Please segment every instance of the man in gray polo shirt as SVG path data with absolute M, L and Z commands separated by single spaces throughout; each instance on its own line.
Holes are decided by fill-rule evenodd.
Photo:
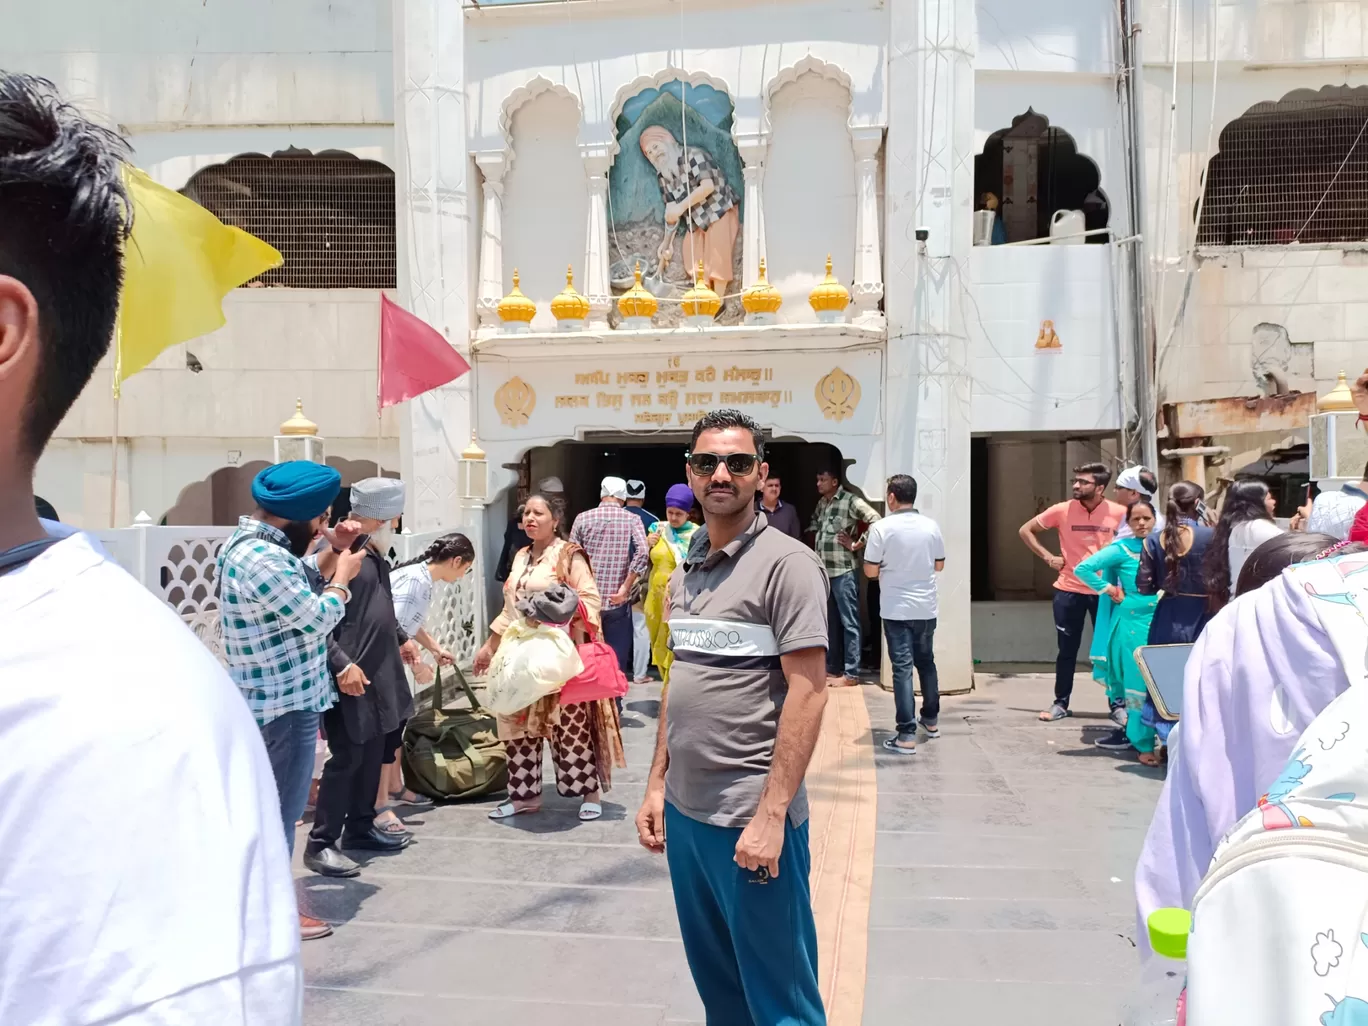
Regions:
M 818 734 L 826 699 L 827 580 L 815 553 L 769 525 L 754 500 L 765 474 L 762 428 L 740 411 L 721 409 L 696 422 L 687 475 L 704 512 L 705 527 L 694 534 L 686 560 L 670 579 L 667 610 L 674 660 L 646 794 L 636 822 L 643 847 L 667 854 L 685 951 L 710 1024 L 822 1026 L 826 1021 L 817 979 L 817 944 L 809 890 L 808 806 L 803 780 Z

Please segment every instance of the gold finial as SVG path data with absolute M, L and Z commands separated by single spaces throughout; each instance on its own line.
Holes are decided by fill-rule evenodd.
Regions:
M 1317 410 L 1322 413 L 1339 412 L 1358 412 L 1347 379 L 1346 371 L 1340 370 L 1338 374 L 1336 384 L 1331 391 L 1317 401 Z
M 634 274 L 635 281 L 632 287 L 618 298 L 617 302 L 619 313 L 625 320 L 649 320 L 658 311 L 658 299 L 643 286 L 641 265 L 639 261 L 635 263 Z
M 834 277 L 832 256 L 828 253 L 825 269 L 825 278 L 809 293 L 809 304 L 821 319 L 840 320 L 851 299 L 849 291 Z
M 528 324 L 536 315 L 536 304 L 520 291 L 520 275 L 518 269 L 514 268 L 512 276 L 513 284 L 512 290 L 498 303 L 497 312 L 502 322 Z
M 558 321 L 584 321 L 590 312 L 590 304 L 587 298 L 578 293 L 573 286 L 573 266 L 568 264 L 566 276 L 567 282 L 565 289 L 551 301 L 551 311 Z
M 705 283 L 705 274 L 703 261 L 699 259 L 696 272 L 695 285 L 684 294 L 681 301 L 681 309 L 685 317 L 715 317 L 722 306 L 722 299 L 714 290 Z
M 478 445 L 476 438 L 476 432 L 472 429 L 470 445 L 460 453 L 460 458 L 464 460 L 485 460 L 486 454 Z
M 305 417 L 302 408 L 302 399 L 297 399 L 295 412 L 293 416 L 281 424 L 279 433 L 283 436 L 316 436 L 318 432 L 318 426 Z
M 762 257 L 759 262 L 757 281 L 742 293 L 742 304 L 748 315 L 774 315 L 782 306 L 782 294 L 766 280 L 766 261 Z

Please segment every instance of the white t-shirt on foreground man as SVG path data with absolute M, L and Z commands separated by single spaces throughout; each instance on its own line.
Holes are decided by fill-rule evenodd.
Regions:
M 89 536 L 73 533 L 17 570 L 0 576 L 0 1022 L 7 1026 L 164 1026 L 287 1026 L 301 1019 L 302 993 L 296 903 L 271 769 L 250 711 L 216 660 L 171 610 L 110 560 Z

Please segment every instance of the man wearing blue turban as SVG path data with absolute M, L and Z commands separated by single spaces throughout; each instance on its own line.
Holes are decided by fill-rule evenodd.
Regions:
M 310 788 L 320 716 L 337 701 L 328 658 L 328 635 L 342 620 L 351 597 L 349 584 L 360 568 L 363 554 L 346 551 L 359 532 L 348 522 L 329 532 L 326 527 L 328 510 L 340 490 L 341 478 L 336 469 L 302 460 L 266 467 L 252 483 L 255 512 L 240 519 L 238 530 L 223 547 L 218 568 L 223 648 L 230 674 L 252 710 L 264 739 L 276 781 L 287 845 L 292 854 L 296 823 L 304 810 Z M 326 585 L 317 595 L 302 559 L 314 539 L 322 533 L 333 546 L 318 563 Z M 338 674 L 338 687 L 359 693 L 364 687 L 364 674 L 353 664 Z M 300 914 L 301 935 L 305 940 L 325 936 L 332 931 L 326 923 Z

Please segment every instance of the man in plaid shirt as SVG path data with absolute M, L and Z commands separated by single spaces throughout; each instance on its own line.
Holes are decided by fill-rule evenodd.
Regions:
M 342 619 L 351 594 L 347 585 L 359 570 L 364 554 L 346 552 L 356 534 L 349 524 L 326 531 L 327 511 L 341 486 L 338 471 L 304 460 L 270 466 L 255 478 L 252 490 L 258 509 L 240 519 L 239 528 L 222 549 L 218 567 L 223 648 L 230 676 L 241 691 L 260 727 L 276 781 L 287 845 L 292 855 L 296 823 L 307 801 L 321 714 L 335 703 L 335 692 L 328 662 L 328 635 Z M 317 595 L 301 558 L 317 534 L 324 533 L 335 549 L 320 560 L 320 570 L 331 579 Z M 326 923 L 300 914 L 302 939 L 325 937 L 332 931 Z M 340 673 L 337 684 L 356 693 L 366 685 L 360 670 L 352 664 Z
M 823 470 L 817 477 L 817 487 L 820 497 L 808 531 L 814 535 L 814 547 L 830 580 L 831 598 L 838 616 L 829 617 L 831 638 L 828 653 L 829 686 L 858 685 L 861 648 L 861 626 L 856 554 L 864 547 L 864 537 L 856 538 L 854 533 L 860 528 L 878 522 L 881 517 L 867 502 L 844 489 L 837 474 Z M 839 653 L 843 653 L 843 667 L 832 666 L 831 660 Z M 843 646 L 836 643 L 837 622 L 843 637 Z
M 627 485 L 625 479 L 609 476 L 602 480 L 600 506 L 577 515 L 571 530 L 570 541 L 583 549 L 588 559 L 602 598 L 601 620 L 604 639 L 614 651 L 623 672 L 631 680 L 632 669 L 633 631 L 631 613 L 631 598 L 636 582 L 648 571 L 649 551 L 641 519 L 625 508 Z

